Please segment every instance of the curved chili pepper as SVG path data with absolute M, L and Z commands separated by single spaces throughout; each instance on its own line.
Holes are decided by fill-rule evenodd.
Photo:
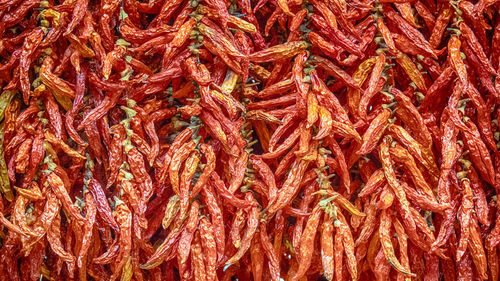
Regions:
M 92 178 L 87 186 L 95 201 L 97 209 L 101 218 L 114 229 L 116 230 L 120 229 L 118 225 L 112 214 L 111 207 L 106 199 L 106 195 L 102 187 L 98 181 Z
M 432 30 L 432 32 L 430 37 L 429 42 L 432 47 L 433 48 L 437 48 L 441 41 L 444 32 L 452 15 L 452 11 L 449 7 L 445 7 L 440 11 Z
M 183 231 L 180 237 L 179 244 L 177 250 L 179 257 L 181 263 L 186 263 L 189 256 L 192 241 L 194 237 L 195 232 L 199 222 L 199 203 L 196 201 L 194 201 L 190 209 L 186 225 L 186 227 Z M 184 277 L 187 272 L 180 272 L 180 275 Z
M 205 216 L 200 219 L 200 234 L 204 256 L 205 265 L 207 276 L 207 280 L 217 280 L 216 273 L 217 251 L 216 244 L 215 235 L 211 224 Z
M 118 201 L 116 207 L 114 214 L 118 223 L 120 227 L 120 231 L 119 248 L 118 254 L 114 268 L 113 273 L 110 278 L 110 280 L 116 280 L 121 274 L 122 269 L 127 262 L 130 256 L 132 247 L 131 232 L 132 217 L 129 209 L 123 201 Z
M 471 187 L 472 188 L 475 208 L 475 211 L 477 214 L 478 221 L 484 225 L 490 225 L 491 223 L 489 214 L 489 210 L 487 201 L 486 196 L 482 187 L 482 184 L 476 171 L 473 167 L 470 167 L 468 171 L 467 176 L 469 178 Z
M 413 104 L 410 98 L 403 94 L 402 92 L 395 88 L 391 88 L 391 93 L 394 94 L 394 98 L 397 103 L 397 108 L 395 112 L 398 117 L 403 121 L 406 127 L 415 133 L 413 134 L 418 142 L 422 144 L 425 147 L 432 147 L 432 138 L 430 133 L 426 125 L 422 116 L 418 111 L 418 110 Z
M 462 182 L 463 191 L 462 202 L 460 210 L 459 219 L 461 227 L 460 239 L 458 244 L 456 258 L 457 262 L 461 260 L 467 247 L 468 242 L 471 229 L 472 210 L 473 208 L 472 192 L 469 180 L 465 179 Z
M 406 276 L 413 276 L 415 275 L 403 267 L 397 259 L 395 255 L 393 246 L 390 237 L 391 220 L 386 210 L 383 210 L 381 214 L 379 232 L 379 238 L 381 243 L 382 249 L 388 261 L 393 268 L 402 273 Z
M 404 190 L 399 183 L 394 172 L 389 153 L 390 138 L 385 136 L 379 148 L 379 155 L 382 162 L 382 165 L 386 179 L 390 187 L 393 189 L 394 193 L 400 202 L 402 208 L 405 212 L 404 216 L 408 218 L 410 216 L 408 212 L 409 212 L 409 203 L 407 200 Z
M 482 140 L 478 131 L 475 125 L 469 120 L 466 124 L 470 130 L 462 132 L 467 150 L 468 149 L 471 152 L 470 157 L 475 166 L 479 171 L 485 180 L 491 184 L 495 184 L 495 174 L 491 157 L 486 146 Z
M 322 69 L 328 73 L 329 74 L 340 79 L 348 86 L 354 89 L 361 91 L 361 89 L 357 82 L 347 73 L 339 67 L 334 64 L 328 60 L 324 58 L 314 55 L 315 56 L 311 56 L 311 59 L 317 63 L 318 67 Z
M 334 242 L 334 252 L 335 272 L 335 280 L 339 281 L 343 279 L 343 270 L 344 266 L 343 261 L 344 246 L 342 240 L 342 235 L 340 231 L 336 231 L 335 233 Z
M 468 77 L 466 68 L 464 63 L 460 55 L 461 42 L 457 35 L 453 35 L 448 42 L 448 52 L 450 60 L 451 65 L 463 85 L 468 85 Z
M 169 148 L 169 149 L 166 156 L 165 157 L 160 170 L 158 173 L 160 182 L 165 182 L 165 179 L 166 181 L 168 175 L 170 163 L 172 161 L 172 157 L 175 152 L 183 145 L 184 145 L 186 141 L 190 139 L 193 132 L 190 128 L 186 128 L 178 135 L 177 136 Z
M 243 151 L 238 157 L 236 164 L 232 173 L 232 177 L 228 188 L 229 192 L 234 193 L 241 185 L 243 181 L 247 167 L 247 164 L 249 155 L 250 154 L 245 151 Z
M 191 259 L 192 266 L 194 273 L 193 273 L 195 281 L 196 280 L 206 280 L 207 276 L 205 264 L 204 257 L 202 250 L 203 250 L 201 245 L 200 236 L 196 235 L 194 239 L 194 243 L 192 244 L 191 251 L 192 261 Z
M 434 157 L 431 153 L 424 151 L 417 141 L 402 127 L 398 125 L 390 125 L 389 130 L 394 136 L 400 144 L 401 144 L 405 147 L 412 156 L 426 167 L 428 171 L 430 171 L 432 175 L 438 177 L 439 173 Z
M 322 264 L 324 271 L 325 278 L 328 280 L 333 280 L 334 274 L 334 236 L 333 231 L 334 229 L 333 224 L 333 220 L 328 218 L 326 214 L 322 224 L 321 231 L 321 246 L 322 260 Z
M 238 209 L 233 218 L 233 220 L 229 233 L 229 235 L 233 244 L 235 248 L 239 248 L 241 244 L 241 235 L 240 233 L 244 226 L 245 222 L 245 213 L 244 209 Z
M 208 26 L 204 23 L 200 23 L 197 27 L 202 35 L 203 35 L 209 40 L 216 46 L 222 48 L 225 54 L 237 58 L 243 57 L 243 54 L 233 45 L 231 41 L 222 34 L 215 29 Z
M 41 42 L 43 38 L 44 34 L 41 28 L 37 28 L 32 31 L 25 39 L 19 61 L 20 88 L 23 95 L 23 100 L 25 104 L 29 104 L 30 90 L 30 82 L 28 74 L 29 68 L 32 62 L 34 54 Z M 5 18 L 1 20 L 5 22 Z M 22 3 L 29 3 L 29 1 L 25 1 L 27 2 Z M 31 3 L 34 4 L 34 2 Z M 2 25 L 5 26 L 5 24 Z
M 330 113 L 325 107 L 321 106 L 319 106 L 318 117 L 319 115 L 319 121 L 318 128 L 319 126 L 318 132 L 314 137 L 315 140 L 320 140 L 324 138 L 329 134 L 332 129 L 333 123 L 332 117 Z
M 391 114 L 391 110 L 385 109 L 373 119 L 368 128 L 365 132 L 363 136 L 363 142 L 360 148 L 357 153 L 361 155 L 367 154 L 371 152 L 375 147 L 382 136 L 385 130 L 389 124 L 388 121 Z
M 215 169 L 215 162 L 216 158 L 212 147 L 208 145 L 204 144 L 201 144 L 200 147 L 201 152 L 202 152 L 206 159 L 207 163 L 206 163 L 202 173 L 198 178 L 191 192 L 190 197 L 193 198 L 201 191 L 204 189 L 205 183 L 206 185 L 208 181 L 210 177 L 210 176 Z
M 114 91 L 114 92 L 110 94 L 105 96 L 102 102 L 95 108 L 88 113 L 76 129 L 80 130 L 92 123 L 103 117 L 111 108 L 115 106 L 120 96 L 121 92 L 119 91 Z
M 79 224 L 83 224 L 85 220 L 78 210 L 76 206 L 74 206 L 70 197 L 61 178 L 53 172 L 50 172 L 47 176 L 47 182 L 56 196 L 61 202 L 64 207 L 69 213 L 72 219 L 73 219 Z
M 423 191 L 427 195 L 428 195 L 430 200 L 434 201 L 434 195 L 432 190 L 430 186 L 425 181 L 421 171 L 420 171 L 412 157 L 407 150 L 396 144 L 395 146 L 390 149 L 391 156 L 393 156 L 396 162 L 403 164 L 405 168 L 408 172 L 413 181 L 414 185 Z
M 328 25 L 324 18 L 318 15 L 314 14 L 311 17 L 313 24 L 317 26 L 321 30 L 326 33 L 330 39 L 348 51 L 360 57 L 363 55 L 358 46 L 357 46 L 350 40 L 339 30 L 332 26 Z
M 220 196 L 226 199 L 227 199 L 228 203 L 236 207 L 241 208 L 246 208 L 253 205 L 252 203 L 245 200 L 240 199 L 233 194 L 226 188 L 224 183 L 217 173 L 213 172 L 211 175 L 212 183 L 211 183 L 214 187 L 220 194 Z
M 250 55 L 249 59 L 253 62 L 260 63 L 269 61 L 282 60 L 292 57 L 296 55 L 306 49 L 308 45 L 308 43 L 304 41 L 294 41 L 288 42 L 283 44 L 274 46 L 269 48 Z
M 254 206 L 249 210 L 249 214 L 247 222 L 247 229 L 243 235 L 240 246 L 236 254 L 229 259 L 225 264 L 232 264 L 241 258 L 249 248 L 251 244 L 251 241 L 258 227 L 259 223 L 259 218 L 260 216 L 258 207 Z M 245 201 L 253 201 L 252 195 L 248 192 Z
M 287 139 L 283 141 L 283 142 L 279 147 L 275 149 L 270 152 L 263 154 L 260 156 L 264 159 L 269 159 L 278 157 L 287 151 L 290 147 L 294 145 L 297 140 L 300 136 L 303 130 L 305 130 L 305 124 L 301 123 L 298 128 L 295 129 L 292 134 L 289 135 Z M 327 119 L 326 122 L 329 123 L 331 119 Z M 329 124 L 324 124 L 327 125 Z
M 274 174 L 269 166 L 259 157 L 255 155 L 250 155 L 250 159 L 252 163 L 252 167 L 256 169 L 259 175 L 267 186 L 268 188 L 268 192 L 267 196 L 269 201 L 268 200 L 268 204 L 272 204 L 276 198 L 278 190 Z
M 52 223 L 52 224 L 47 232 L 47 239 L 52 250 L 68 265 L 68 269 L 70 272 L 70 276 L 72 276 L 75 269 L 75 257 L 69 252 L 65 249 L 61 241 L 60 222 L 61 218 L 58 214 Z
M 474 217 L 471 222 L 471 226 L 468 247 L 470 253 L 478 274 L 480 278 L 484 280 L 488 278 L 487 269 L 487 262 L 486 255 L 478 227 L 477 221 Z
M 180 195 L 179 182 L 179 170 L 182 163 L 189 157 L 190 153 L 195 149 L 196 143 L 192 141 L 186 143 L 177 151 L 173 154 L 171 162 L 169 166 L 169 170 L 170 182 L 175 193 Z
M 306 222 L 306 218 L 304 217 L 299 217 L 295 222 L 292 235 L 292 245 L 296 253 L 299 249 L 299 245 L 302 240 L 300 239 L 302 238 L 304 222 Z M 316 185 L 309 185 L 304 192 L 303 197 L 304 197 L 301 201 L 299 206 L 300 210 L 305 210 L 306 212 L 309 208 L 310 203 L 314 200 L 314 196 L 312 194 L 314 190 L 315 186 Z
M 78 254 L 77 261 L 77 266 L 80 268 L 85 269 L 86 265 L 86 261 L 83 259 L 86 259 L 88 252 L 90 248 L 93 229 L 96 217 L 96 203 L 90 193 L 87 193 L 85 197 L 86 214 L 85 221 L 83 228 L 83 233 L 82 246 Z M 82 271 L 85 272 L 85 270 Z
M 312 248 L 313 250 L 312 243 L 314 243 L 315 237 L 316 232 L 320 222 L 321 214 L 319 206 L 316 206 L 313 210 L 311 216 L 307 222 L 304 230 L 300 245 L 299 252 L 299 266 L 296 272 L 291 278 L 291 280 L 299 280 L 306 272 L 309 268 L 311 264 Z
M 300 161 L 294 163 L 286 180 L 281 188 L 278 192 L 276 200 L 274 204 L 268 206 L 267 211 L 271 214 L 275 213 L 286 205 L 294 198 L 292 197 L 300 186 L 300 182 L 305 172 L 308 162 L 303 160 L 298 160 Z
M 384 6 L 384 12 L 392 22 L 393 21 L 400 31 L 404 34 L 416 45 L 424 50 L 426 54 L 431 56 L 436 59 L 438 59 L 433 49 L 423 35 L 402 17 L 396 13 L 393 9 L 389 7 L 385 9 Z

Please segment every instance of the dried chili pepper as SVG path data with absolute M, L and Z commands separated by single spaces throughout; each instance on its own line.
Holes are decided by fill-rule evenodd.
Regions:
M 311 244 L 314 243 L 316 231 L 318 226 L 320 222 L 321 214 L 319 206 L 316 206 L 313 210 L 311 216 L 307 222 L 306 227 L 305 225 L 303 236 L 301 240 L 299 251 L 299 267 L 291 279 L 292 280 L 299 280 L 305 273 L 308 269 L 311 263 L 312 249 Z
M 259 223 L 259 216 L 260 216 L 258 207 L 255 206 L 250 209 L 248 218 L 247 223 L 247 228 L 242 238 L 240 246 L 238 249 L 238 252 L 227 261 L 226 260 L 226 264 L 232 264 L 245 254 L 245 253 L 249 248 L 251 244 L 252 239 L 258 227 Z M 246 199 L 249 200 L 250 193 L 247 193 L 248 195 Z
M 120 230 L 119 249 L 115 267 L 113 273 L 110 278 L 111 280 L 115 280 L 121 275 L 121 271 L 129 259 L 132 247 L 132 235 L 131 230 L 132 218 L 131 213 L 129 209 L 123 201 L 117 201 L 116 209 L 114 213 L 118 224 L 119 224 Z

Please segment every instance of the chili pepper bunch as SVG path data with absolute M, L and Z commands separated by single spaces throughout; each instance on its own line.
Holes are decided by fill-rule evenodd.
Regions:
M 0 271 L 2 280 L 301 280 L 499 280 L 500 209 L 496 200 L 500 189 L 499 119 L 500 115 L 500 1 L 368 0 L 256 0 L 148 0 L 101 0 L 0 0 Z

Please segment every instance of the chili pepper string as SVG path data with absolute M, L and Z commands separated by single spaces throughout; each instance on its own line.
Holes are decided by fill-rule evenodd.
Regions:
M 380 0 L 376 1 L 260 0 L 137 0 L 69 1 L 0 0 L 0 272 L 2 280 L 375 280 L 499 280 L 500 208 L 496 201 L 500 191 L 500 61 L 500 2 L 495 0 Z

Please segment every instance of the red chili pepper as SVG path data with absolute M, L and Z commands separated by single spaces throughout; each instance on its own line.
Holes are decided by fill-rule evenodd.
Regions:
M 249 211 L 247 223 L 247 228 L 241 240 L 241 243 L 236 254 L 229 259 L 225 264 L 232 264 L 236 261 L 240 259 L 250 247 L 253 236 L 258 228 L 259 222 L 259 218 L 260 216 L 258 207 L 254 205 Z M 247 192 L 246 201 L 253 201 L 252 194 Z
M 186 227 L 183 231 L 180 237 L 179 244 L 177 250 L 179 257 L 179 262 L 183 264 L 187 262 L 189 256 L 191 244 L 194 237 L 195 232 L 199 222 L 199 204 L 196 200 L 191 206 L 189 213 L 187 222 Z M 184 279 L 187 272 L 180 272 L 180 274 Z
M 75 258 L 72 253 L 67 251 L 64 247 L 61 241 L 61 219 L 58 214 L 47 231 L 47 239 L 51 248 L 58 256 L 62 261 L 66 262 L 68 269 L 70 277 L 74 275 L 75 265 Z
M 299 263 L 298 268 L 294 275 L 291 278 L 291 280 L 299 280 L 306 272 L 309 268 L 311 264 L 311 257 L 313 253 L 312 249 L 314 249 L 313 245 L 315 239 L 315 235 L 320 222 L 321 214 L 319 206 L 316 206 L 313 210 L 311 216 L 307 222 L 304 230 L 300 245 L 299 252 Z
M 216 274 L 217 252 L 215 236 L 212 226 L 206 217 L 202 217 L 200 220 L 200 234 L 204 256 L 205 265 L 207 276 L 207 280 L 216 280 L 217 278 Z
M 92 235 L 96 217 L 96 204 L 91 194 L 87 193 L 85 197 L 86 211 L 86 220 L 83 227 L 84 232 L 83 233 L 82 245 L 78 254 L 77 261 L 77 265 L 80 269 L 80 274 L 81 278 L 86 278 L 86 274 L 87 274 L 86 270 L 87 264 L 86 260 L 91 244 Z
M 267 211 L 271 214 L 273 214 L 284 207 L 288 203 L 294 198 L 292 197 L 300 186 L 299 185 L 305 172 L 306 167 L 309 162 L 302 160 L 294 163 L 286 180 L 281 188 L 278 192 L 277 198 L 274 204 L 268 206 Z
M 30 90 L 30 83 L 28 73 L 31 64 L 33 59 L 34 54 L 44 36 L 43 31 L 39 28 L 32 31 L 26 38 L 22 50 L 19 61 L 20 88 L 23 95 L 23 100 L 25 104 L 29 104 Z M 4 22 L 5 18 L 1 21 Z M 22 3 L 28 3 L 28 1 Z M 2 24 L 5 26 L 5 23 Z
M 395 12 L 392 8 L 388 7 L 386 10 L 384 7 L 384 11 L 390 20 L 394 22 L 395 26 L 397 26 L 400 31 L 405 35 L 417 46 L 421 48 L 426 52 L 424 53 L 431 56 L 435 59 L 438 59 L 433 49 L 430 45 L 428 41 L 426 40 L 422 34 L 403 18 Z

